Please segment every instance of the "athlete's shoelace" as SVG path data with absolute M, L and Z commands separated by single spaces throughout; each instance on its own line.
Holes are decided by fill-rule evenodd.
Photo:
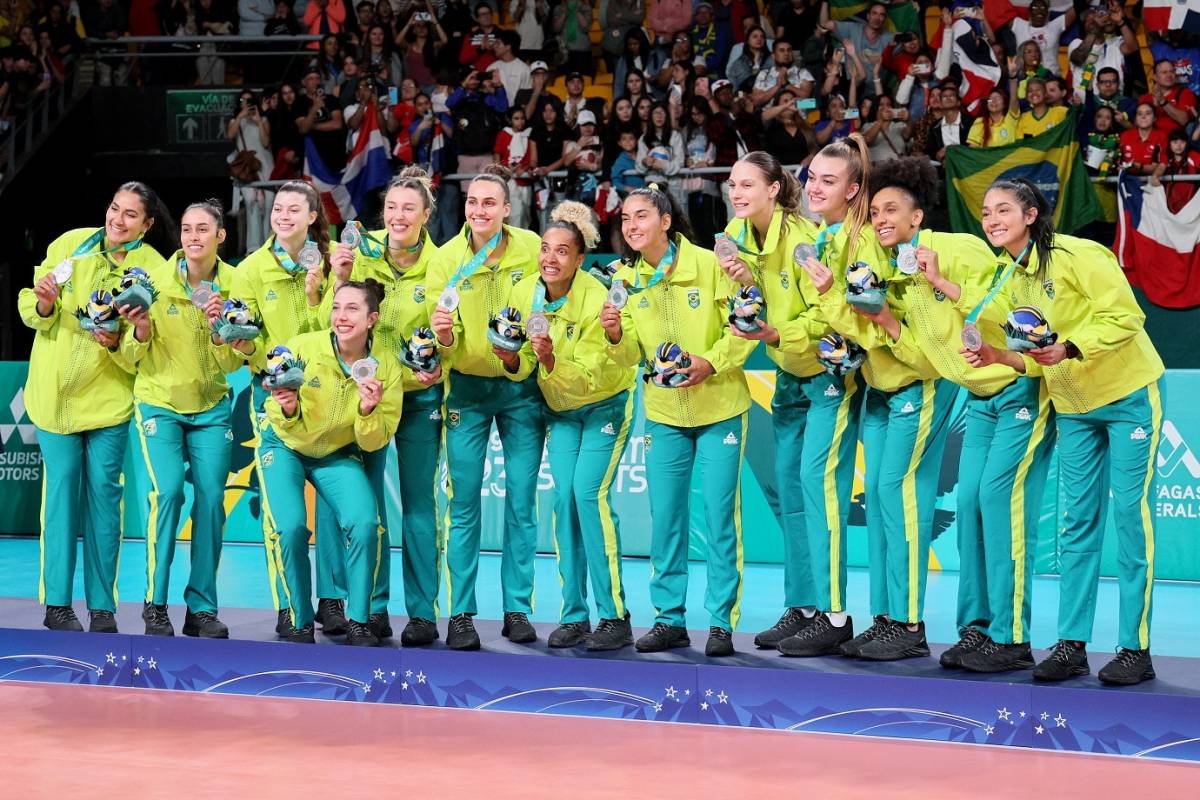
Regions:
M 1131 668 L 1136 667 L 1141 659 L 1141 652 L 1123 648 L 1118 651 L 1113 663 L 1125 668 Z
M 648 635 L 668 638 L 671 636 L 670 627 L 664 623 L 657 621 L 650 631 Z
M 885 644 L 889 643 L 899 638 L 906 631 L 906 627 L 901 623 L 885 622 L 876 623 L 871 629 L 878 627 L 882 629 L 875 634 L 875 641 Z
M 356 637 L 375 636 L 366 625 L 352 620 L 349 620 L 347 624 L 347 635 L 350 637 Z
M 51 618 L 56 624 L 60 624 L 72 621 L 78 621 L 72 609 L 64 606 L 65 607 L 51 607 L 49 610 Z
M 818 614 L 812 623 L 796 635 L 802 639 L 815 638 L 832 628 L 832 624 L 827 615 L 822 614 Z
M 861 634 L 864 639 L 868 641 L 881 637 L 891 626 L 891 622 L 885 617 L 876 617 L 872 625 L 865 631 Z
M 102 610 L 98 611 L 93 611 L 89 612 L 91 619 L 103 621 L 110 621 L 115 619 L 113 612 Z
M 967 649 L 974 649 L 980 647 L 984 642 L 987 637 L 975 628 L 968 627 L 961 629 L 961 637 L 958 646 Z
M 989 656 L 999 652 L 1003 645 L 989 638 L 988 637 L 978 649 L 978 652 L 986 656 Z
M 709 634 L 711 638 L 726 639 L 731 639 L 731 633 L 723 628 L 715 626 L 714 627 L 710 627 Z
M 781 617 L 774 627 L 781 629 L 791 627 L 804 619 L 802 611 L 797 608 L 788 608 Z
M 207 624 L 216 620 L 216 616 L 210 612 L 197 612 L 192 614 L 193 618 L 202 625 Z
M 614 619 L 602 619 L 599 623 L 596 629 L 596 634 L 605 634 L 615 632 L 618 626 L 618 621 Z
M 452 617 L 449 624 L 452 632 L 458 634 L 464 634 L 472 632 L 474 627 L 470 617 L 464 614 L 456 617 Z
M 587 632 L 587 627 L 585 622 L 570 622 L 562 625 L 561 627 L 571 630 L 583 632 Z
M 344 602 L 339 599 L 322 600 L 319 606 L 321 611 L 326 618 L 331 615 L 344 616 Z
M 1075 648 L 1065 640 L 1060 640 L 1054 647 L 1049 657 L 1052 660 L 1066 664 L 1070 661 L 1071 657 L 1074 652 Z
M 169 623 L 169 617 L 165 606 L 151 605 L 148 609 L 149 618 L 148 622 L 153 625 L 164 625 Z

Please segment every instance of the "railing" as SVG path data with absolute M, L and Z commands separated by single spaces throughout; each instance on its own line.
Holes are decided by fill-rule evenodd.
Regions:
M 114 39 L 89 38 L 85 40 L 90 56 L 102 64 L 119 63 L 126 66 L 145 61 L 148 67 L 159 61 L 198 60 L 199 85 L 225 85 L 223 71 L 226 66 L 236 65 L 245 70 L 248 61 L 258 61 L 264 80 L 244 80 L 245 85 L 275 84 L 288 77 L 300 78 L 298 63 L 316 55 L 317 51 L 312 45 L 320 42 L 321 36 L 303 34 L 292 36 L 251 36 L 229 35 L 187 36 L 127 36 Z M 193 83 L 168 74 L 165 81 L 148 69 L 152 77 L 142 82 L 153 84 Z M 262 63 L 269 59 L 288 63 L 273 66 Z
M 86 88 L 76 68 L 65 75 L 63 83 L 55 83 L 37 98 L 34 104 L 17 120 L 14 128 L 0 143 L 0 191 L 13 180 L 38 149 L 54 127 L 86 92 Z

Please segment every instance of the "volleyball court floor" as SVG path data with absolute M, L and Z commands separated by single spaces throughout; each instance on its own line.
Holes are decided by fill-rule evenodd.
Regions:
M 1028 749 L 585 718 L 43 684 L 4 683 L 0 685 L 0 758 L 5 765 L 0 797 L 64 797 L 135 792 L 137 797 L 305 798 L 318 796 L 439 798 L 614 798 L 740 797 L 757 790 L 816 792 L 816 798 L 997 798 L 1041 796 L 1093 798 L 1135 792 L 1156 798 L 1197 798 L 1200 764 L 1060 753 Z M 1155 588 L 1154 654 L 1200 657 L 1200 633 L 1193 624 L 1200 606 L 1200 585 L 1164 582 Z M 268 608 L 260 548 L 232 545 L 225 548 L 219 585 L 223 607 Z M 741 632 L 751 632 L 775 622 L 782 575 L 776 565 L 747 565 Z M 36 598 L 37 540 L 0 539 L 0 595 Z M 931 642 L 954 641 L 955 573 L 930 573 L 926 620 Z M 1057 607 L 1057 580 L 1039 576 L 1034 591 L 1034 642 L 1042 648 L 1052 643 Z M 1091 661 L 1099 668 L 1115 635 L 1116 585 L 1102 580 Z M 628 558 L 624 573 L 635 625 L 649 625 L 653 615 L 648 596 L 648 561 Z M 558 580 L 553 558 L 538 557 L 535 622 L 556 621 Z M 124 543 L 119 581 L 127 601 L 136 600 L 145 586 L 143 543 Z M 485 554 L 480 562 L 480 618 L 499 618 L 499 557 Z M 703 629 L 704 565 L 691 564 L 689 628 Z M 862 626 L 868 623 L 865 570 L 850 570 L 850 610 Z M 187 545 L 180 543 L 171 583 L 176 596 L 186 583 Z M 402 615 L 400 585 L 394 586 L 391 612 Z M 181 598 L 172 595 L 172 616 L 182 617 Z M 393 552 L 394 575 L 399 575 L 399 552 Z

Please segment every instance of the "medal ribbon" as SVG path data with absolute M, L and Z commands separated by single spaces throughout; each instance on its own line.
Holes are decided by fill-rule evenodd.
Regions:
M 485 244 L 483 248 L 473 254 L 471 258 L 457 269 L 447 286 L 456 289 L 460 282 L 474 274 L 485 262 L 499 245 L 503 235 L 503 228 Z M 469 229 L 465 234 L 469 243 L 471 235 Z
M 641 278 L 640 271 L 635 268 L 634 273 L 635 282 L 632 286 L 628 287 L 630 294 L 636 294 L 649 289 L 661 282 L 673 263 L 676 256 L 676 244 L 672 241 L 669 245 L 667 250 L 649 281 L 645 286 L 641 286 Z
M 545 300 L 546 294 L 546 287 L 540 279 L 535 286 L 533 302 L 533 313 L 552 312 L 557 312 L 566 303 L 569 298 L 569 292 L 556 300 L 547 303 Z
M 178 268 L 181 281 L 185 289 L 190 290 L 190 282 L 188 279 L 187 262 L 185 257 L 181 257 L 179 260 Z M 213 281 L 200 281 L 200 285 L 207 288 L 216 293 L 220 292 L 218 280 L 214 277 Z M 214 276 L 217 276 L 216 262 L 214 262 Z
M 838 222 L 828 226 L 819 232 L 815 245 L 817 252 L 817 260 L 823 260 L 825 251 L 830 241 L 838 232 L 844 223 Z
M 965 321 L 965 325 L 974 325 L 984 309 L 994 298 L 1003 287 L 1029 252 L 1032 245 L 1032 239 L 1025 247 L 1017 258 L 1000 274 L 998 278 L 994 278 L 992 286 L 989 292 L 981 302 L 970 312 Z
M 915 249 L 918 245 L 918 240 L 920 232 L 919 227 L 917 231 L 913 236 L 909 243 L 909 246 Z M 893 256 L 889 260 L 891 266 L 898 271 L 897 257 Z M 897 256 L 899 251 L 899 247 L 896 248 Z
M 278 237 L 275 238 L 272 245 L 272 251 L 276 258 L 284 269 L 290 273 L 296 274 L 308 271 L 295 262 L 279 242 Z M 306 238 L 304 247 L 313 246 L 317 246 L 310 238 Z
M 98 244 L 102 243 L 104 239 L 104 229 L 100 228 L 74 250 L 70 258 L 72 260 L 89 254 L 88 252 Z M 142 245 L 143 241 L 142 236 L 134 240 L 117 246 L 103 249 L 91 255 L 106 256 L 110 254 L 123 251 L 127 252 L 136 249 Z
M 350 377 L 352 372 L 351 367 L 341 356 L 337 338 L 334 332 L 330 330 L 330 338 L 332 346 L 340 367 L 345 377 Z M 372 337 L 368 333 L 367 350 L 366 358 L 374 360 L 371 350 L 372 348 Z

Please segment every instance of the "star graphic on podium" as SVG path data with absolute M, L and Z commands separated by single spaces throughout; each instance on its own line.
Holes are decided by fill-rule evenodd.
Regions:
M 727 704 L 728 696 L 723 690 L 717 695 L 717 698 L 721 704 Z
M 135 667 L 133 671 L 134 676 L 139 676 L 141 673 L 141 668 L 139 667 Z
M 1054 719 L 1057 727 L 1061 727 L 1065 728 L 1066 726 L 1067 719 L 1059 713 Z
M 702 702 L 699 708 L 703 711 L 707 711 L 710 705 L 706 702 Z
M 406 682 L 402 682 L 401 685 L 402 690 L 408 690 L 409 686 L 410 685 Z
M 656 712 L 660 712 L 664 709 L 663 708 L 662 704 L 658 704 L 656 703 L 654 707 L 654 708 Z
M 1046 721 L 1050 718 L 1049 717 L 1048 713 L 1043 711 L 1040 715 L 1040 720 L 1042 721 Z
M 97 667 L 96 669 L 96 673 L 98 677 L 103 676 L 104 672 L 104 668 L 102 667 Z
M 157 669 L 156 661 L 152 656 L 148 661 L 147 665 L 149 669 Z
M 1034 730 L 1036 734 L 1040 735 L 1044 734 L 1045 730 L 1043 726 L 1039 725 L 1037 725 Z
M 374 679 L 382 681 L 384 677 L 384 671 L 380 668 L 376 668 L 373 673 Z
M 1000 719 L 1007 721 L 1011 718 L 1011 712 L 1005 707 L 996 711 Z
M 677 691 L 674 686 L 670 686 L 665 689 L 666 696 L 670 698 L 675 698 L 677 694 Z
M 427 676 L 422 672 L 424 671 L 419 671 L 416 676 L 419 683 L 423 684 L 427 682 L 426 681 Z
M 116 660 L 115 656 L 112 652 L 106 653 L 106 663 L 111 664 L 116 664 Z
M 986 726 L 985 731 L 986 735 L 991 736 L 994 732 L 994 727 L 990 725 Z

